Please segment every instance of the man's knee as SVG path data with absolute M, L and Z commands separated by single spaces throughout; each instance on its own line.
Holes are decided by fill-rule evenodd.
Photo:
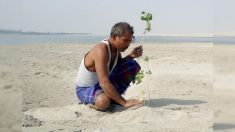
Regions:
M 107 97 L 104 93 L 100 93 L 102 94 L 99 94 L 96 98 L 95 104 L 99 110 L 104 111 L 108 108 L 110 104 L 110 100 L 108 96 Z
M 135 69 L 135 74 L 137 74 L 141 69 L 141 67 L 136 60 L 132 60 L 132 65 L 135 67 L 136 71 Z

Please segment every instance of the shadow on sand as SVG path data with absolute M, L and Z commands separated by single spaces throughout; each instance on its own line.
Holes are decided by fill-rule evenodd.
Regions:
M 207 103 L 207 102 L 199 100 L 188 100 L 174 99 L 170 99 L 162 98 L 160 99 L 153 99 L 149 100 L 149 105 L 147 106 L 152 107 L 161 107 L 173 104 L 180 105 L 195 105 L 200 104 Z M 148 103 L 148 100 L 145 102 Z
M 206 103 L 208 102 L 197 100 L 186 100 L 174 99 L 170 99 L 162 98 L 160 99 L 155 99 L 147 100 L 146 99 L 145 104 L 148 104 L 147 106 L 150 107 L 161 107 L 173 104 L 180 105 L 194 105 Z M 112 113 L 113 112 L 120 112 L 125 110 L 126 109 L 121 106 L 122 105 L 120 105 L 115 104 L 111 105 L 109 109 L 107 110 Z M 142 106 L 135 106 L 133 107 L 128 109 L 133 110 L 140 108 Z M 149 104 L 148 103 L 149 101 Z
M 223 123 L 214 123 L 213 126 L 213 130 L 220 130 L 233 129 L 235 128 L 235 124 Z

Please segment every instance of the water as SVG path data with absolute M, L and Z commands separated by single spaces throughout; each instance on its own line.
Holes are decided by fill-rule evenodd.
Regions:
M 66 43 L 83 44 L 91 44 L 96 43 L 108 37 L 106 36 L 102 36 L 84 35 L 30 35 L 12 34 L 0 34 L 0 44 L 40 44 L 55 43 L 59 43 L 57 44 L 63 43 L 61 44 Z
M 53 34 L 47 35 L 49 34 L 44 35 L 18 34 L 0 34 L 0 44 L 39 44 L 56 43 L 61 44 L 65 43 L 80 44 L 94 44 L 106 38 L 108 38 L 108 36 L 88 35 L 82 35 L 78 34 L 72 35 L 65 35 Z M 145 36 L 144 39 L 144 43 L 174 43 L 187 42 L 202 43 L 206 43 L 210 42 L 228 44 L 235 44 L 235 37 L 228 37 L 224 36 L 218 37 L 186 37 L 166 36 Z M 141 36 L 136 36 L 135 39 L 135 43 L 140 43 L 141 39 Z
M 225 36 L 215 36 L 213 39 L 214 44 L 235 44 L 235 37 Z

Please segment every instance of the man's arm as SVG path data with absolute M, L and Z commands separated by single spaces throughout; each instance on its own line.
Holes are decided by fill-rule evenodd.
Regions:
M 125 105 L 127 101 L 120 95 L 118 93 L 115 88 L 110 81 L 108 76 L 108 69 L 107 64 L 109 57 L 107 49 L 108 48 L 104 45 L 98 45 L 100 46 L 96 47 L 96 50 L 94 58 L 95 62 L 95 67 L 96 71 L 99 81 L 100 85 L 102 88 L 104 92 L 107 96 L 115 101 L 120 104 L 124 106 Z

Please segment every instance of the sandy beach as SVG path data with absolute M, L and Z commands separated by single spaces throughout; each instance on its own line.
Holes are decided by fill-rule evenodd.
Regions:
M 217 131 L 231 131 L 231 132 L 235 131 L 235 112 L 234 114 L 235 108 L 235 102 L 234 104 L 235 96 L 235 46 L 233 45 L 228 45 L 214 44 L 214 73 L 213 78 L 214 76 L 213 82 L 214 86 L 213 87 L 213 100 L 214 120 L 214 130 Z
M 102 112 L 91 109 L 87 106 L 79 103 L 75 93 L 75 79 L 79 65 L 83 55 L 92 46 L 83 44 L 43 44 L 8 46 L 1 46 L 0 51 L 1 55 L 0 59 L 1 63 L 0 81 L 1 95 L 1 120 L 6 120 L 0 123 L 1 131 L 16 131 L 31 132 L 57 132 L 61 131 L 76 132 L 152 132 L 170 131 L 185 132 L 195 131 L 202 132 L 208 132 L 213 131 L 213 121 L 215 121 L 214 131 L 229 131 L 235 130 L 234 124 L 235 118 L 233 112 L 235 107 L 233 101 L 235 97 L 234 94 L 234 71 L 235 63 L 228 60 L 235 57 L 234 46 L 229 47 L 225 45 L 221 45 L 214 48 L 213 43 L 169 43 L 165 44 L 143 44 L 144 50 L 144 55 L 150 58 L 148 63 L 140 59 L 136 60 L 141 64 L 143 70 L 151 70 L 152 74 L 145 76 L 142 83 L 130 87 L 124 96 L 126 98 L 140 98 L 141 90 L 145 90 L 145 106 L 135 109 L 134 108 L 125 110 L 120 106 L 112 105 L 108 112 Z M 225 57 L 229 54 L 233 55 L 230 57 Z

